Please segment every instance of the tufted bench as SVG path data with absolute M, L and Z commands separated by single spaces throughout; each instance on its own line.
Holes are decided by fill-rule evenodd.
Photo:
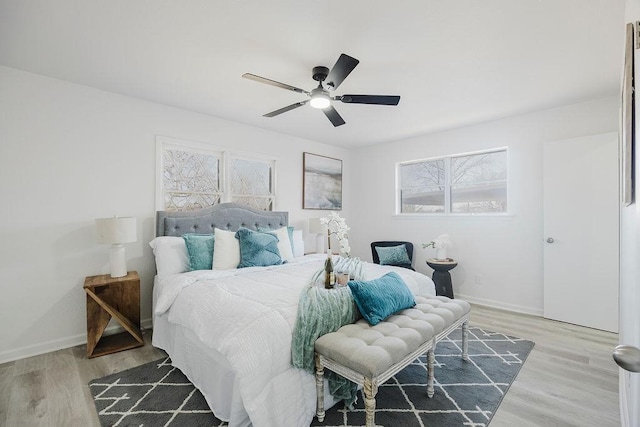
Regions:
M 462 324 L 462 358 L 467 361 L 468 316 L 470 311 L 470 304 L 462 300 L 456 300 L 441 296 L 415 296 L 416 306 L 398 312 L 372 327 L 364 318 L 353 324 L 346 325 L 334 332 L 326 334 L 317 339 L 315 343 L 315 353 L 317 400 L 317 417 L 321 423 L 324 419 L 324 367 L 362 386 L 365 398 L 366 427 L 374 427 L 375 397 L 379 386 L 404 368 L 421 355 L 427 352 L 428 379 L 427 392 L 428 398 L 434 395 L 433 376 L 434 350 L 437 342 Z

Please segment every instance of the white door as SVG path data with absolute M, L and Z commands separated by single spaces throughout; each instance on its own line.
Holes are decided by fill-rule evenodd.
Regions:
M 640 154 L 638 149 L 640 138 L 639 130 L 640 126 L 640 97 L 635 95 L 635 141 L 636 147 L 633 160 L 635 171 L 634 183 L 635 187 L 635 202 L 629 206 L 623 206 L 620 211 L 621 222 L 620 227 L 620 322 L 619 341 L 621 345 L 628 346 L 636 351 L 636 355 L 632 358 L 635 363 L 639 363 L 637 351 L 640 347 L 640 195 Z M 621 419 L 623 427 L 635 427 L 640 426 L 640 373 L 620 369 L 620 399 Z M 627 21 L 635 21 L 640 18 L 640 0 L 626 0 Z M 635 63 L 634 78 L 637 88 L 640 77 L 640 51 L 635 48 L 634 53 Z M 629 36 L 633 39 L 633 28 Z
M 619 341 L 621 345 L 629 346 L 636 349 L 640 348 L 640 265 L 638 261 L 640 257 L 640 207 L 638 192 L 640 188 L 640 178 L 636 175 L 635 182 L 636 190 L 635 203 L 621 209 L 621 259 L 620 270 L 621 274 L 620 281 L 620 330 Z M 636 427 L 640 425 L 640 373 L 620 369 L 620 399 L 622 427 Z M 640 156 L 636 155 L 636 171 L 640 170 Z M 638 363 L 638 356 L 636 352 L 635 363 Z
M 552 319 L 609 331 L 618 332 L 619 240 L 618 144 L 616 132 L 572 139 L 545 143 L 543 147 L 544 235 L 544 316 Z

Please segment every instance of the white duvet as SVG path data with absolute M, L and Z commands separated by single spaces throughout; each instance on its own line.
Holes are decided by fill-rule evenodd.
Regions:
M 314 273 L 322 268 L 324 255 L 314 255 L 298 258 L 293 262 L 278 266 L 228 270 L 198 271 L 157 278 L 155 285 L 156 303 L 154 309 L 156 316 L 167 312 L 169 322 L 181 325 L 191 330 L 206 347 L 213 349 L 225 356 L 234 370 L 238 389 L 246 411 L 255 427 L 309 426 L 315 413 L 315 380 L 311 374 L 291 366 L 291 342 L 300 293 L 309 283 Z M 367 280 L 376 278 L 391 270 L 396 271 L 415 294 L 434 294 L 434 286 L 431 278 L 407 269 L 365 263 L 364 273 Z M 236 424 L 231 419 L 228 424 L 232 427 Z

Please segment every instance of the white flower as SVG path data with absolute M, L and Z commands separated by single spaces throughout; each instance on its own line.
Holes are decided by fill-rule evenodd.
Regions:
M 351 249 L 348 243 L 348 230 L 351 230 L 346 224 L 345 219 L 340 217 L 338 213 L 334 211 L 331 211 L 328 216 L 320 219 L 321 224 L 327 225 L 328 238 L 334 233 L 340 245 L 340 251 L 344 256 L 349 257 L 350 251 Z
M 428 243 L 426 244 L 422 244 L 423 249 L 424 248 L 431 247 L 438 249 L 444 249 L 449 248 L 453 246 L 452 242 L 448 234 L 442 234 Z

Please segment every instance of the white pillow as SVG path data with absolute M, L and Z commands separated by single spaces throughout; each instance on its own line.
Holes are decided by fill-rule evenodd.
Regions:
M 270 233 L 275 234 L 279 241 L 277 245 L 282 261 L 291 261 L 294 257 L 288 230 L 286 226 L 281 228 L 274 230 L 269 231 Z
M 304 241 L 303 237 L 302 230 L 294 230 L 293 233 L 293 255 L 295 258 L 304 256 Z
M 236 269 L 240 261 L 240 248 L 238 239 L 235 238 L 235 232 L 215 228 L 214 233 L 214 250 L 212 268 L 215 269 Z
M 182 237 L 166 236 L 160 236 L 152 240 L 149 244 L 153 251 L 155 258 L 157 274 L 159 276 L 169 274 L 183 273 L 190 270 L 190 264 L 187 250 L 185 242 Z

